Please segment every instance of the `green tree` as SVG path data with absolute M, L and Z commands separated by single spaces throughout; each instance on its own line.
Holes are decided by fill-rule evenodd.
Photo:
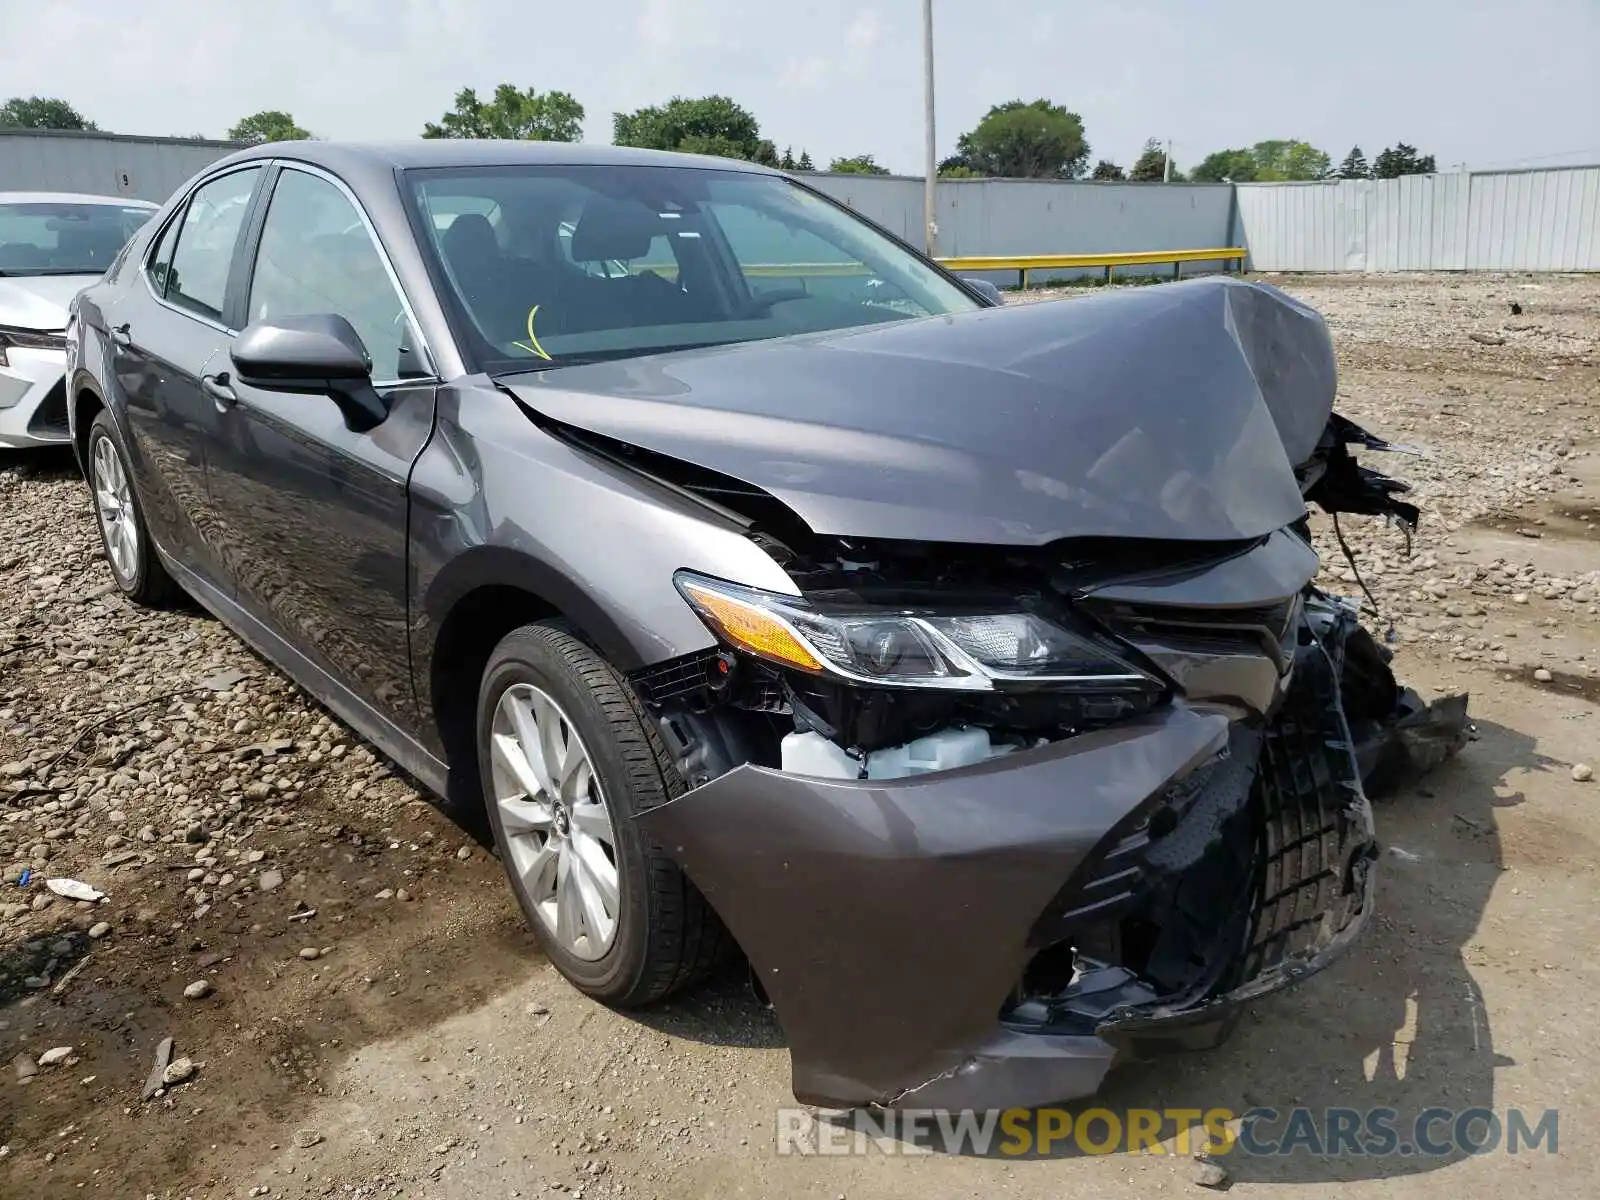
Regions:
M 1190 180 L 1198 182 L 1249 182 L 1257 179 L 1257 164 L 1251 151 L 1247 149 L 1231 149 L 1213 152 L 1205 157 L 1190 173 Z
M 1336 177 L 1340 179 L 1372 179 L 1372 171 L 1364 155 L 1359 146 L 1354 146 L 1335 172 Z
M 728 97 L 715 95 L 696 99 L 674 97 L 663 105 L 642 108 L 634 112 L 613 114 L 615 145 L 705 154 L 759 161 L 764 148 L 772 145 L 761 138 L 758 122 L 752 114 Z
M 1257 180 L 1266 182 L 1319 180 L 1329 177 L 1331 161 L 1328 155 L 1305 142 L 1294 140 L 1266 140 L 1255 144 L 1250 152 L 1255 161 Z
M 453 110 L 444 114 L 439 123 L 426 123 L 422 136 L 429 139 L 500 139 L 575 142 L 581 137 L 585 111 L 583 105 L 568 93 L 560 91 L 541 93 L 530 87 L 522 91 L 508 82 L 496 86 L 492 101 L 481 102 L 473 88 L 464 88 L 456 94 Z
M 1395 147 L 1386 149 L 1379 154 L 1374 162 L 1372 174 L 1374 178 L 1386 179 L 1415 174 L 1430 174 L 1436 171 L 1434 155 L 1419 155 L 1415 147 L 1404 143 L 1398 143 Z
M 941 165 L 936 173 L 939 178 L 960 179 L 980 178 L 979 173 L 965 163 L 958 159 L 947 165 Z
M 311 139 L 313 135 L 306 130 L 298 126 L 290 114 L 279 110 L 265 110 L 244 118 L 237 122 L 228 133 L 228 139 L 254 145 L 271 142 Z
M 1162 143 L 1159 139 L 1152 138 L 1147 140 L 1141 153 L 1129 172 L 1129 178 L 1134 181 L 1147 182 L 1161 182 L 1168 178 L 1167 165 L 1167 155 Z M 1183 176 L 1174 164 L 1170 172 L 1170 182 L 1182 181 Z
M 786 171 L 792 171 L 797 169 L 797 165 L 792 152 L 792 146 L 786 146 L 779 162 L 779 169 Z
M 1096 164 L 1091 174 L 1091 179 L 1103 181 L 1123 181 L 1127 179 L 1127 173 L 1118 164 L 1106 159 L 1101 159 Z
M 815 170 L 814 164 L 808 152 L 803 149 L 796 166 L 797 170 L 803 172 L 810 172 Z
M 34 96 L 30 97 L 13 97 L 0 106 L 0 127 L 39 129 L 97 131 L 99 126 L 84 117 L 69 103 L 62 99 Z
M 961 158 L 979 175 L 1019 178 L 1079 178 L 1085 172 L 1089 151 L 1081 116 L 1041 98 L 1032 102 L 1017 100 L 994 106 L 974 128 L 960 137 L 957 146 Z
M 877 175 L 888 175 L 889 171 L 876 163 L 873 154 L 864 154 L 851 157 L 836 157 L 828 167 L 829 172 Z

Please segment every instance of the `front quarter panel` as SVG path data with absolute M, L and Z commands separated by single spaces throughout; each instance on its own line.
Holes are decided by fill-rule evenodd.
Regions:
M 720 521 L 704 508 L 623 468 L 583 453 L 541 431 L 511 396 L 480 375 L 440 389 L 436 433 L 411 474 L 411 529 L 413 657 L 419 696 L 426 702 L 426 679 L 442 624 L 458 601 L 481 586 L 510 586 L 531 593 L 575 623 L 623 671 L 712 647 L 715 641 L 672 584 L 675 570 L 686 568 L 771 591 L 798 595 L 795 584 L 777 563 L 733 526 Z

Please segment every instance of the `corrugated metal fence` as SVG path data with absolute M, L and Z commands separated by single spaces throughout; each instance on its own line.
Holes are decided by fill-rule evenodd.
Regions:
M 1006 180 L 940 180 L 936 200 L 940 255 L 955 257 L 1169 250 L 1248 245 L 1251 269 L 1273 271 L 1516 270 L 1539 271 L 1600 271 L 1600 166 L 1483 173 L 1452 173 L 1379 181 L 1231 185 L 1107 183 Z M 232 143 L 32 131 L 0 131 L 0 190 L 85 191 L 162 201 L 196 171 L 235 148 Z M 922 242 L 922 180 L 908 177 L 815 174 L 806 179 L 917 246 Z
M 986 179 L 982 180 L 941 180 L 935 193 L 939 254 L 952 257 L 1082 253 L 1200 248 L 1226 245 L 1233 191 L 1228 184 L 1169 185 L 1133 183 L 1085 183 Z M 918 178 L 820 174 L 807 178 L 815 187 L 843 201 L 915 245 L 922 244 L 922 180 Z
M 1251 269 L 1271 271 L 1600 271 L 1600 166 L 1497 172 L 1457 172 L 1392 180 L 1238 185 L 1238 211 Z
M 145 138 L 123 135 L 95 135 L 56 131 L 0 131 L 0 191 L 51 191 L 124 196 L 160 203 L 207 164 L 239 148 L 236 143 L 167 138 Z

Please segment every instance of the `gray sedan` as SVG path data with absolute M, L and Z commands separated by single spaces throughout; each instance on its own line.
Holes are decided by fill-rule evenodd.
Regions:
M 1354 459 L 1386 444 L 1333 414 L 1334 356 L 1321 318 L 1269 286 L 1214 279 L 1009 309 L 798 180 L 728 160 L 537 143 L 435 141 L 392 147 L 312 143 L 257 147 L 216 163 L 179 192 L 75 306 L 69 410 L 114 580 L 134 603 L 161 604 L 186 591 L 451 805 L 485 810 L 512 887 L 545 954 L 578 989 L 618 1007 L 659 1001 L 740 951 L 787 1030 L 798 1097 L 820 1103 L 984 1107 L 1043 1103 L 1092 1093 L 1117 1057 L 1215 1043 L 1248 1001 L 1316 973 L 1348 946 L 1372 913 L 1376 843 L 1365 789 L 1436 761 L 1461 744 L 1462 702 L 1429 708 L 1397 684 L 1352 604 L 1316 589 L 1307 506 L 1417 521 L 1401 485 Z

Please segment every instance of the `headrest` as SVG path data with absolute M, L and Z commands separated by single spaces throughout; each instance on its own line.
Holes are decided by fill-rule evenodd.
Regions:
M 575 262 L 594 262 L 614 259 L 626 261 L 643 257 L 648 253 L 652 240 L 662 232 L 663 223 L 657 212 L 640 202 L 597 197 L 586 205 L 572 236 L 570 253 Z
M 444 233 L 441 244 L 444 251 L 453 263 L 477 263 L 501 257 L 498 242 L 487 217 L 479 213 L 465 213 L 457 216 Z

